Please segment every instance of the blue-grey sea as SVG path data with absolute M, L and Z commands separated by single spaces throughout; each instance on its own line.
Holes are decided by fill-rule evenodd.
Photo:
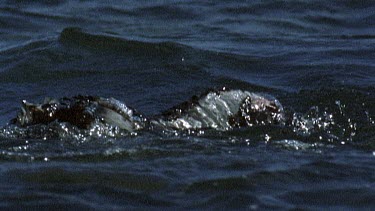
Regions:
M 118 1 L 94 0 L 0 0 L 0 209 L 26 210 L 31 209 L 98 209 L 102 210 L 147 209 L 173 210 L 178 209 L 238 209 L 242 210 L 289 209 L 317 210 L 342 209 L 375 210 L 375 1 L 348 0 L 249 0 L 237 1 L 157 0 L 153 1 L 137 0 Z M 172 133 L 143 131 L 112 136 L 92 137 L 80 134 L 68 135 L 64 133 L 57 137 L 44 136 L 45 130 L 26 135 L 16 127 L 10 127 L 9 123 L 20 109 L 21 101 L 42 102 L 46 97 L 57 98 L 85 95 L 117 98 L 146 116 L 157 115 L 174 106 L 206 91 L 223 87 L 265 94 L 277 98 L 300 127 L 257 126 L 226 131 L 209 130 L 198 133 L 187 131 Z

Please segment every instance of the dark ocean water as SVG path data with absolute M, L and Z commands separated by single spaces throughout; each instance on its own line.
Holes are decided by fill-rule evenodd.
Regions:
M 337 0 L 233 1 L 123 1 L 49 0 L 10 0 L 0 2 L 0 124 L 4 126 L 0 131 L 0 208 L 25 209 L 29 208 L 118 209 L 130 208 L 151 209 L 192 209 L 375 209 L 375 3 L 371 1 Z M 173 134 L 143 131 L 136 134 L 123 133 L 119 136 L 92 137 L 79 134 L 62 134 L 55 138 L 42 138 L 46 130 L 25 135 L 16 128 L 9 129 L 8 123 L 19 111 L 21 99 L 39 103 L 46 97 L 58 98 L 80 94 L 117 98 L 145 115 L 152 116 L 205 91 L 224 87 L 268 94 L 276 97 L 298 122 L 303 119 L 315 126 L 310 130 L 264 126 L 222 132 L 209 130 L 200 135 L 190 131 Z

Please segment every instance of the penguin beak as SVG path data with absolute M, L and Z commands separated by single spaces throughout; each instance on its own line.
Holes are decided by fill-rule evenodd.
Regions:
M 32 122 L 33 120 L 33 116 L 36 111 L 43 111 L 40 107 L 26 101 L 27 100 L 22 100 L 21 105 L 22 103 L 21 110 L 17 116 L 17 122 L 22 126 L 24 126 Z
M 21 111 L 24 116 L 27 112 L 27 104 L 28 104 L 26 100 L 22 100 L 22 101 L 21 105 L 22 103 L 21 110 Z

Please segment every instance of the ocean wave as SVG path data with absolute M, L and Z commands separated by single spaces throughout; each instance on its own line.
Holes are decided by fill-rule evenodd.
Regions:
M 173 6 L 174 5 L 159 5 L 161 6 L 143 7 L 139 8 L 135 10 L 135 13 L 139 16 L 141 16 L 151 18 L 159 18 L 165 20 L 165 19 L 170 20 L 190 20 L 195 19 L 199 17 L 196 13 L 185 8 Z
M 1 70 L 1 76 L 0 81 L 15 82 L 31 82 L 51 80 L 60 80 L 84 76 L 93 76 L 97 74 L 113 75 L 124 74 L 157 74 L 156 78 L 164 77 L 165 81 L 172 80 L 177 83 L 180 78 L 188 77 L 198 79 L 194 81 L 200 82 L 206 77 L 211 77 L 212 79 L 226 75 L 230 78 L 231 73 L 226 71 L 222 71 L 223 68 L 230 70 L 236 69 L 241 70 L 246 70 L 250 68 L 256 68 L 263 69 L 262 66 L 267 64 L 270 65 L 267 60 L 260 59 L 253 57 L 229 53 L 225 53 L 194 48 L 187 45 L 174 42 L 149 42 L 127 39 L 120 37 L 116 37 L 112 35 L 91 33 L 79 28 L 71 27 L 64 29 L 60 34 L 57 42 L 54 37 L 44 40 L 38 40 L 32 41 L 27 44 L 17 46 L 0 52 L 0 61 L 7 65 L 0 66 Z M 167 75 L 173 74 L 177 78 L 165 77 Z M 211 61 L 209 65 L 204 62 L 207 59 Z M 144 77 L 146 81 L 149 77 Z
M 28 28 L 27 24 L 24 23 L 28 22 L 29 24 L 33 23 L 37 23 L 42 24 L 38 22 L 41 21 L 47 21 L 45 20 L 52 21 L 63 21 L 72 22 L 77 21 L 84 22 L 84 20 L 78 18 L 65 16 L 64 14 L 56 14 L 40 11 L 35 11 L 22 8 L 13 7 L 7 6 L 3 7 L 0 7 L 0 11 L 2 11 L 4 16 L 7 17 L 12 17 L 12 19 L 17 18 L 21 20 L 22 20 L 22 24 L 23 26 Z M 17 27 L 13 27 L 17 29 L 19 28 Z
M 126 54 L 132 53 L 134 54 L 147 56 L 151 58 L 156 57 L 166 57 L 171 56 L 177 54 L 183 50 L 181 49 L 187 48 L 187 46 L 171 42 L 151 43 L 132 40 L 127 40 L 122 38 L 118 38 L 111 36 L 97 35 L 84 32 L 81 28 L 66 28 L 60 33 L 59 41 L 63 44 L 75 44 L 81 47 L 86 47 L 90 49 L 105 50 L 115 51 L 120 52 Z
M 28 0 L 7 0 L 6 3 L 6 4 L 11 5 L 17 4 L 18 5 L 36 5 L 51 6 L 55 6 L 60 5 L 66 2 L 66 0 L 42 0 L 38 1 Z
M 232 14 L 245 14 L 247 15 L 262 14 L 270 12 L 270 14 L 282 11 L 286 11 L 289 13 L 303 13 L 311 11 L 326 11 L 331 12 L 335 11 L 334 7 L 330 7 L 330 4 L 327 4 L 322 1 L 317 2 L 299 1 L 263 1 L 251 4 L 244 4 L 234 7 L 229 6 L 221 11 Z

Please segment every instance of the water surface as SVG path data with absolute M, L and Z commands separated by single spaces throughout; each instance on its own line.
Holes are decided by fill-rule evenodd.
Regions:
M 144 208 L 249 209 L 354 209 L 370 209 L 375 207 L 375 145 L 374 138 L 375 32 L 375 4 L 370 1 L 306 1 L 302 0 L 278 1 L 136 1 L 84 1 L 68 0 L 40 1 L 19 0 L 0 2 L 0 124 L 6 126 L 19 110 L 21 99 L 39 103 L 46 97 L 58 98 L 80 94 L 117 98 L 147 116 L 155 115 L 209 89 L 220 89 L 224 87 L 268 94 L 276 97 L 297 121 L 306 120 L 317 127 L 313 130 L 273 127 L 255 127 L 223 132 L 208 130 L 202 134 L 186 131 L 175 134 L 143 131 L 136 134 L 123 133 L 119 136 L 94 137 L 61 132 L 61 136 L 43 138 L 48 131 L 42 130 L 25 135 L 18 130 L 0 129 L 0 202 L 2 208 L 24 209 L 33 208 L 80 208 L 103 209 Z

